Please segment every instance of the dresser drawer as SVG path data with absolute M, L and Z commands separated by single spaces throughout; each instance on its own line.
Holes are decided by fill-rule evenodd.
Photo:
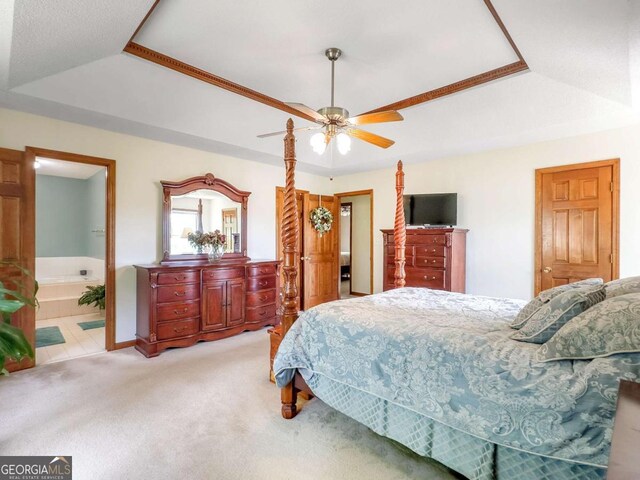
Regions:
M 433 268 L 444 269 L 446 264 L 445 257 L 415 257 L 415 261 L 413 266 L 418 267 L 428 267 Z
M 157 310 L 157 320 L 161 322 L 163 321 L 167 321 L 198 316 L 200 315 L 200 301 L 193 301 L 191 302 L 182 302 L 162 305 L 158 305 Z
M 190 318 L 188 319 L 163 323 L 157 325 L 157 340 L 164 340 L 186 336 L 195 334 L 199 332 L 199 318 Z
M 249 278 L 250 277 L 254 277 L 266 275 L 275 275 L 276 271 L 276 266 L 272 264 L 265 264 L 263 265 L 251 266 L 247 268 Z
M 248 308 L 246 309 L 246 313 L 245 322 L 259 322 L 271 318 L 275 317 L 276 313 L 276 305 L 269 305 L 264 307 Z
M 405 257 L 413 256 L 414 254 L 414 247 L 411 245 L 405 245 Z M 393 245 L 389 245 L 386 247 L 387 251 L 387 255 L 391 257 L 392 259 L 395 255 L 395 246 Z
M 413 266 L 414 264 L 414 258 L 416 258 L 412 255 L 405 255 L 405 266 Z M 392 254 L 391 256 L 387 256 L 387 264 L 394 267 L 395 265 L 395 258 Z
M 276 289 L 264 291 L 258 292 L 248 293 L 246 299 L 246 303 L 247 307 L 255 307 L 267 305 L 275 303 L 276 299 Z
M 415 246 L 415 255 L 419 257 L 429 256 L 430 257 L 444 257 L 446 254 L 446 246 L 427 246 L 421 245 L 419 246 Z
M 276 276 L 270 276 L 268 277 L 261 277 L 251 278 L 247 279 L 247 291 L 256 291 L 270 289 L 274 289 L 276 285 Z
M 407 235 L 407 244 L 422 245 L 420 244 L 437 245 L 447 245 L 447 235 L 423 235 Z
M 217 268 L 203 269 L 202 274 L 203 282 L 212 281 L 232 279 L 239 278 L 244 278 L 245 274 L 245 270 L 244 267 L 238 267 L 234 268 Z
M 166 285 L 186 283 L 196 283 L 200 281 L 199 271 L 178 271 L 180 272 L 163 273 L 159 273 L 158 276 L 157 283 L 160 285 Z
M 406 282 L 407 286 L 425 287 L 435 289 L 445 289 L 445 271 L 426 268 L 411 267 L 406 269 Z
M 158 303 L 176 302 L 181 301 L 198 299 L 200 294 L 200 288 L 199 284 L 195 283 L 193 284 L 182 284 L 163 286 L 158 287 L 157 292 L 157 299 Z

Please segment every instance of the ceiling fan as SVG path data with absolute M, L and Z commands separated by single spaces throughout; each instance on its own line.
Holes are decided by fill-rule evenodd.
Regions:
M 396 110 L 391 110 L 349 117 L 349 113 L 345 108 L 334 106 L 334 95 L 335 63 L 343 52 L 337 48 L 330 48 L 325 51 L 326 56 L 331 62 L 331 106 L 322 108 L 316 111 L 304 104 L 284 102 L 290 107 L 313 118 L 318 125 L 310 127 L 303 127 L 295 130 L 311 130 L 322 129 L 322 131 L 315 134 L 311 137 L 311 146 L 316 153 L 323 154 L 331 139 L 335 137 L 338 150 L 343 155 L 349 152 L 351 147 L 351 136 L 382 148 L 387 148 L 394 144 L 394 141 L 358 128 L 360 125 L 398 121 L 402 121 L 403 117 Z M 280 135 L 287 132 L 281 131 L 257 136 L 263 138 L 276 135 Z

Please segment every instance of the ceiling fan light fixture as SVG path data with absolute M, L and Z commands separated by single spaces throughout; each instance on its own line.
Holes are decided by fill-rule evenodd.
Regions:
M 319 155 L 321 155 L 325 152 L 326 148 L 325 134 L 320 132 L 319 132 L 311 136 L 310 141 L 313 151 Z
M 340 154 L 345 155 L 351 150 L 351 140 L 349 136 L 345 133 L 339 133 L 336 138 L 337 146 L 338 150 Z

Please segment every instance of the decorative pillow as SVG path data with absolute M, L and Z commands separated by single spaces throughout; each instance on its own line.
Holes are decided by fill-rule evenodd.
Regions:
M 617 296 L 624 295 L 632 293 L 640 293 L 640 275 L 635 277 L 630 277 L 611 281 L 605 284 L 607 298 L 612 298 Z
M 606 295 L 603 284 L 571 289 L 556 296 L 540 308 L 519 331 L 516 332 L 510 337 L 515 340 L 541 344 L 546 342 L 562 327 L 573 318 L 605 299 Z
M 539 309 L 556 296 L 572 289 L 579 288 L 590 285 L 602 285 L 604 281 L 600 278 L 592 278 L 568 284 L 562 285 L 545 290 L 527 304 L 523 308 L 518 314 L 510 326 L 515 329 L 521 329 L 527 322 Z
M 619 353 L 640 352 L 640 293 L 632 293 L 607 299 L 585 312 L 579 315 L 565 325 L 546 343 L 540 347 L 536 353 L 537 360 L 541 362 L 569 359 L 590 359 L 608 356 Z

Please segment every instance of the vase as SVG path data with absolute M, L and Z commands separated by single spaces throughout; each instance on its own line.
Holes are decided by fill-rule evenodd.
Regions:
M 223 249 L 222 245 L 212 245 L 208 253 L 208 258 L 209 262 L 215 262 L 219 261 L 222 257 L 223 253 Z

